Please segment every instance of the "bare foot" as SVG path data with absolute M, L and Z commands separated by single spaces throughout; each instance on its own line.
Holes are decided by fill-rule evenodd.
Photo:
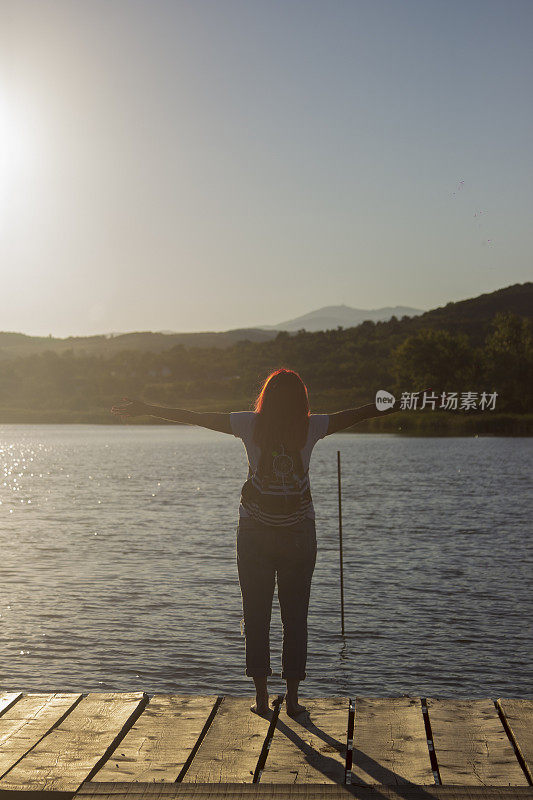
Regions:
M 266 697 L 262 697 L 256 696 L 256 702 L 249 708 L 252 712 L 262 716 L 268 714 L 270 710 L 268 699 L 268 694 Z
M 297 716 L 302 713 L 307 712 L 307 708 L 297 702 L 287 701 L 286 702 L 286 710 L 288 715 L 292 717 Z

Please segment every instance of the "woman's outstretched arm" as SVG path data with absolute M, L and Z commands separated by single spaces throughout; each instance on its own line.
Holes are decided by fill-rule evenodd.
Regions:
M 369 404 L 356 408 L 348 409 L 330 414 L 328 428 L 326 436 L 336 432 L 350 427 L 360 422 L 375 416 L 383 416 L 388 414 L 395 413 L 398 409 L 391 408 L 384 411 L 378 411 L 375 404 Z
M 373 402 L 353 409 L 349 409 L 330 414 L 328 429 L 326 435 L 348 428 L 360 422 L 373 417 L 388 415 L 398 411 L 401 409 L 392 407 L 383 411 L 378 410 Z M 425 389 L 424 392 L 432 391 L 429 389 Z
M 111 412 L 118 416 L 133 416 L 148 415 L 179 423 L 196 425 L 229 434 L 233 433 L 230 425 L 229 412 L 199 412 L 182 409 L 167 408 L 149 404 L 139 400 L 131 400 L 123 397 L 123 404 L 112 407 Z

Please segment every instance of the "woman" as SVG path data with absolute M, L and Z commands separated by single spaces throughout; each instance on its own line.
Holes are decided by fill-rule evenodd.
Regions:
M 113 406 L 112 413 L 122 416 L 149 415 L 181 423 L 193 424 L 242 438 L 248 457 L 248 477 L 241 490 L 237 531 L 237 564 L 243 604 L 246 656 L 246 675 L 253 678 L 256 690 L 256 702 L 250 709 L 261 716 L 270 712 L 267 681 L 272 672 L 270 665 L 269 632 L 274 588 L 276 577 L 283 626 L 282 677 L 287 683 L 286 708 L 288 715 L 295 716 L 307 710 L 298 701 L 298 685 L 306 676 L 308 603 L 317 550 L 315 516 L 309 484 L 309 462 L 314 445 L 320 439 L 371 417 L 394 413 L 394 409 L 380 412 L 371 404 L 330 414 L 311 414 L 306 386 L 297 372 L 283 368 L 272 372 L 266 379 L 251 411 L 223 413 L 168 409 L 125 398 L 125 405 Z

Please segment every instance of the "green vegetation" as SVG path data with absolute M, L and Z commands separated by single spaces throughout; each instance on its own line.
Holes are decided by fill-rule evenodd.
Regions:
M 96 352 L 75 346 L 60 352 L 39 349 L 29 355 L 5 355 L 0 361 L 0 423 L 51 422 L 123 424 L 109 409 L 124 396 L 138 397 L 154 404 L 208 411 L 247 410 L 269 370 L 282 366 L 297 370 L 307 384 L 313 412 L 331 412 L 372 402 L 377 389 L 387 389 L 399 400 L 403 392 L 413 392 L 429 386 L 439 395 L 443 392 L 498 392 L 495 410 L 444 411 L 434 410 L 405 411 L 373 419 L 354 428 L 358 432 L 384 431 L 426 435 L 530 435 L 533 427 L 533 286 L 530 282 L 415 316 L 378 323 L 367 321 L 354 328 L 292 334 L 283 331 L 266 341 L 239 340 L 225 346 L 187 347 L 181 344 L 155 349 L 125 349 Z M 148 417 L 129 419 L 128 424 L 171 424 Z

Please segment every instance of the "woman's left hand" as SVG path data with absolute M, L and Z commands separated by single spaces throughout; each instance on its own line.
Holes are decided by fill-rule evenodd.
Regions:
M 111 413 L 117 416 L 139 416 L 148 414 L 148 406 L 142 401 L 134 399 L 124 398 L 122 405 L 116 405 L 111 408 Z

